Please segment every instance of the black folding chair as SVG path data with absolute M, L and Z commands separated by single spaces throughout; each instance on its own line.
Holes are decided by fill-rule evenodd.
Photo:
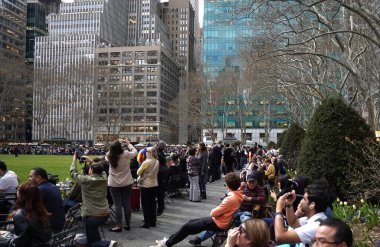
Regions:
M 70 247 L 74 246 L 74 240 L 78 227 L 79 226 L 75 226 L 75 227 L 65 230 L 64 230 L 61 232 L 53 235 L 51 245 L 50 243 L 50 247 Z
M 81 218 L 80 211 L 81 207 L 81 203 L 78 203 L 78 204 L 74 206 L 69 209 L 65 216 L 65 223 L 63 229 L 63 231 L 73 228 L 74 225 L 78 225 L 79 218 L 80 220 Z
M 11 211 L 14 206 L 17 197 L 17 193 L 16 192 L 12 193 L 8 193 L 2 192 L 0 194 L 0 214 L 5 215 L 6 215 Z M 6 217 L 0 217 L 0 220 L 5 220 Z

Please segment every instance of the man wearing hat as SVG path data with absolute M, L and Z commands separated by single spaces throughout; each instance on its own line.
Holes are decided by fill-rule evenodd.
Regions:
M 265 191 L 265 189 L 258 184 L 258 176 L 257 171 L 253 173 L 248 175 L 247 178 L 247 182 L 243 190 L 243 200 L 239 209 L 237 213 L 237 217 L 239 217 L 241 222 L 243 222 L 248 219 L 252 218 L 252 213 L 254 206 L 258 204 L 261 205 L 265 204 L 267 201 L 267 197 Z

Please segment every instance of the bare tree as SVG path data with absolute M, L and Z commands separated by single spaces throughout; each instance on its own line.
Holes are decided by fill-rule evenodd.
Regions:
M 259 16 L 261 20 L 262 35 L 258 38 L 249 38 L 251 61 L 270 60 L 266 77 L 272 80 L 266 80 L 277 85 L 280 91 L 289 99 L 293 116 L 300 116 L 297 112 L 303 111 L 302 103 L 306 101 L 306 106 L 311 108 L 327 95 L 334 94 L 339 94 L 343 96 L 361 112 L 373 129 L 379 128 L 379 75 L 380 21 L 377 2 L 372 0 L 365 1 L 319 0 L 300 1 L 284 0 L 251 0 L 249 4 L 237 11 L 237 18 L 253 15 Z M 307 114 L 303 114 L 306 119 Z

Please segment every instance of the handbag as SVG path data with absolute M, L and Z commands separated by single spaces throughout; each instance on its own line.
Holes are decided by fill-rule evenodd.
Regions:
M 143 177 L 139 176 L 137 179 L 137 184 L 140 186 L 144 185 L 143 184 L 144 179 L 145 179 L 152 174 L 152 173 L 156 168 L 159 163 L 157 159 L 155 166 L 154 167 L 147 175 Z

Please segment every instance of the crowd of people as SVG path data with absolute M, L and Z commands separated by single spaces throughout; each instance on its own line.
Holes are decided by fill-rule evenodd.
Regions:
M 18 193 L 16 202 L 9 201 L 9 217 L 13 218 L 15 227 L 14 237 L 0 242 L 0 246 L 46 246 L 50 243 L 52 234 L 62 231 L 64 225 L 65 210 L 78 203 L 82 203 L 81 216 L 85 226 L 88 246 L 117 246 L 114 240 L 102 240 L 98 228 L 105 223 L 110 215 L 110 207 L 114 206 L 116 223 L 109 231 L 118 233 L 131 230 L 131 211 L 132 187 L 137 184 L 140 190 L 143 221 L 140 227 L 146 229 L 157 226 L 157 216 L 164 214 L 166 192 L 171 177 L 182 174 L 189 187 L 189 201 L 199 203 L 207 199 L 207 183 L 212 183 L 216 180 L 224 179 L 227 192 L 218 206 L 211 210 L 210 215 L 190 220 L 170 236 L 156 241 L 155 246 L 160 247 L 176 245 L 190 235 L 200 234 L 188 242 L 196 247 L 207 239 L 219 232 L 229 230 L 224 245 L 228 247 L 266 247 L 283 243 L 304 246 L 324 246 L 329 243 L 338 246 L 352 246 L 352 233 L 346 224 L 338 220 L 331 218 L 332 206 L 335 196 L 326 179 L 321 179 L 309 184 L 307 178 L 300 176 L 290 177 L 287 173 L 287 165 L 283 157 L 274 148 L 267 150 L 256 144 L 252 147 L 217 144 L 206 146 L 203 142 L 196 145 L 189 144 L 186 148 L 168 148 L 165 142 L 160 141 L 155 145 L 138 150 L 126 138 L 114 142 L 103 156 L 92 159 L 84 152 L 82 158 L 77 155 L 78 150 L 74 149 L 72 163 L 69 170 L 74 183 L 70 197 L 63 201 L 58 187 L 48 182 L 48 175 L 45 169 L 37 167 L 31 170 L 28 180 L 19 186 L 16 173 L 8 170 L 6 164 L 0 161 L 0 191 L 5 192 Z M 270 196 L 275 202 L 273 213 L 267 210 L 265 215 L 255 214 L 256 210 L 267 209 Z M 85 163 L 84 169 L 78 172 L 77 163 L 79 158 L 83 159 Z M 29 239 L 29 245 L 25 245 L 25 239 Z

